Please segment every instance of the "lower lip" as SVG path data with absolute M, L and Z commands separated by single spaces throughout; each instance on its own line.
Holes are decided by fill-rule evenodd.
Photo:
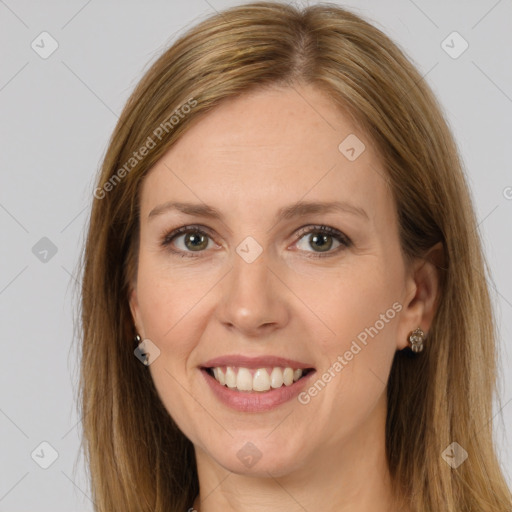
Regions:
M 307 384 L 310 379 L 316 372 L 311 370 L 307 375 L 296 381 L 291 386 L 282 385 L 280 388 L 272 389 L 266 392 L 248 392 L 235 390 L 221 384 L 205 370 L 200 370 L 214 394 L 219 400 L 229 407 L 242 412 L 261 412 L 270 410 L 282 404 L 291 400 L 297 396 Z

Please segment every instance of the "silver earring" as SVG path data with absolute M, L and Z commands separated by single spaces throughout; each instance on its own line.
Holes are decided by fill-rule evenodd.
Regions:
M 135 356 L 146 366 L 150 365 L 149 364 L 149 353 L 143 348 L 145 347 L 140 348 L 140 343 L 141 345 L 142 340 L 139 334 L 137 333 L 134 337 L 134 341 L 136 345 L 134 352 Z
M 413 352 L 419 352 L 423 351 L 424 346 L 423 342 L 425 341 L 425 333 L 421 328 L 417 328 L 409 334 L 408 340 L 410 347 Z

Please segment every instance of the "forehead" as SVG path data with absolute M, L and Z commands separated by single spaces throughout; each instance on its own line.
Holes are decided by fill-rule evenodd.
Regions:
M 203 201 L 222 209 L 228 208 L 277 210 L 283 205 L 302 200 L 323 200 L 327 201 L 350 200 L 374 214 L 379 205 L 384 207 L 389 195 L 381 164 L 371 140 L 352 123 L 350 118 L 340 111 L 326 94 L 310 86 L 262 90 L 225 101 L 200 119 L 179 139 L 148 173 L 142 191 L 142 212 L 146 214 L 156 205 L 171 200 Z

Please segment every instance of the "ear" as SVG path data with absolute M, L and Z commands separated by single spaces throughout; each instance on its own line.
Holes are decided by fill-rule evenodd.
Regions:
M 407 272 L 406 283 L 406 292 L 398 332 L 397 348 L 401 350 L 408 346 L 408 339 L 410 332 L 419 327 L 427 334 L 430 328 L 438 306 L 440 294 L 441 273 L 445 267 L 443 244 L 440 242 L 430 248 L 424 257 L 414 261 Z
M 143 325 L 141 317 L 139 304 L 138 301 L 137 290 L 136 285 L 132 285 L 129 294 L 129 304 L 132 316 L 136 331 L 141 337 L 143 339 L 145 338 Z

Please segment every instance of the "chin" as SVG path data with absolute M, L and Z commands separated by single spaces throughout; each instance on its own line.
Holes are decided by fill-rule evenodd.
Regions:
M 293 472 L 305 466 L 304 454 L 287 443 L 281 443 L 280 449 L 264 437 L 269 433 L 263 433 L 260 438 L 253 436 L 253 441 L 231 442 L 228 449 L 224 446 L 217 447 L 213 450 L 209 450 L 210 456 L 221 466 L 225 469 L 236 474 L 258 477 L 280 477 Z M 300 453 L 300 460 L 297 458 Z

